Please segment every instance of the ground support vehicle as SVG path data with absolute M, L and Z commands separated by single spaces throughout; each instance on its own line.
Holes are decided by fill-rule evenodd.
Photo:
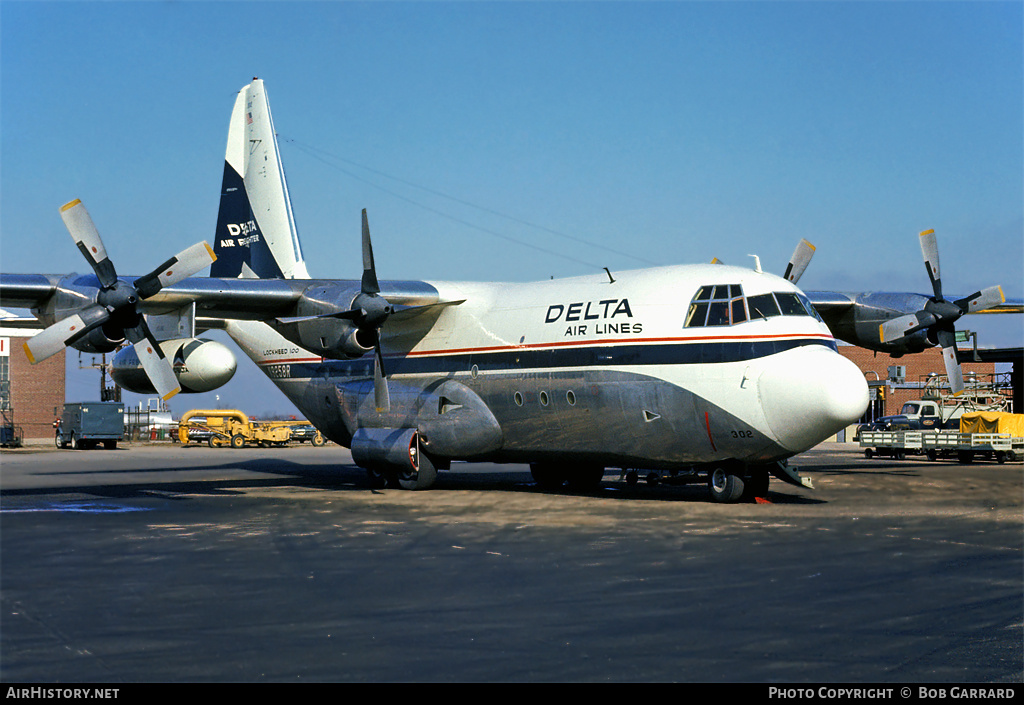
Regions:
M 59 448 L 90 449 L 101 443 L 107 449 L 114 449 L 124 437 L 124 408 L 121 402 L 81 402 L 83 403 L 65 403 L 60 421 L 55 434 L 55 445 Z
M 220 447 L 228 445 L 234 448 L 241 448 L 248 444 L 257 444 L 262 447 L 284 446 L 294 439 L 293 430 L 309 422 L 285 421 L 255 421 L 239 410 L 208 410 L 197 409 L 188 412 L 179 420 L 178 437 L 183 446 L 204 437 L 209 447 Z M 314 445 L 323 445 L 323 437 L 317 432 L 310 439 Z
M 961 433 L 957 431 L 861 431 L 859 445 L 865 449 L 865 457 L 890 457 L 903 460 L 907 455 L 925 455 L 930 461 L 942 458 L 955 458 L 962 463 L 969 463 L 978 458 L 988 458 L 1000 463 L 1024 459 L 1024 438 L 1015 437 L 1007 433 Z

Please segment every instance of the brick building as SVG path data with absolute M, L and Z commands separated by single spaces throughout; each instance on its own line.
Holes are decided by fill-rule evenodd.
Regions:
M 22 439 L 52 439 L 54 434 L 53 422 L 59 415 L 65 401 L 65 363 L 66 353 L 62 352 L 34 365 L 30 363 L 24 351 L 23 344 L 29 338 L 24 330 L 0 328 L 0 425 L 13 426 Z

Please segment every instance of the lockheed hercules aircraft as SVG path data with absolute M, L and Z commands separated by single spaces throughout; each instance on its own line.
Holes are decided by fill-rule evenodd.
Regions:
M 88 353 L 120 350 L 113 363 L 121 384 L 134 391 L 154 390 L 166 399 L 179 391 L 205 391 L 224 382 L 234 372 L 234 358 L 220 343 L 194 338 L 197 329 L 222 328 L 326 437 L 350 449 L 355 462 L 376 477 L 408 489 L 429 489 L 440 470 L 459 460 L 529 464 L 538 485 L 592 487 L 608 468 L 668 470 L 707 484 L 713 498 L 724 503 L 766 494 L 770 476 L 801 484 L 784 462 L 860 419 L 868 404 L 868 385 L 859 369 L 837 352 L 837 339 L 896 354 L 943 346 L 952 385 L 963 386 L 953 348 L 953 322 L 962 315 L 1003 305 L 999 286 L 950 302 L 943 298 L 934 233 L 922 233 L 921 243 L 935 296 L 805 294 L 796 285 L 814 249 L 802 242 L 784 275 L 720 264 L 667 266 L 526 284 L 380 280 L 375 267 L 367 213 L 362 216 L 362 275 L 360 280 L 310 279 L 297 234 L 264 84 L 256 78 L 240 90 L 231 117 L 215 245 L 198 243 L 142 277 L 119 276 L 86 209 L 78 200 L 63 206 L 60 214 L 93 273 L 65 275 L 0 275 L 0 295 L 7 306 L 33 309 L 40 332 L 25 345 L 29 359 L 40 360 L 69 346 Z M 211 277 L 195 277 L 208 265 Z

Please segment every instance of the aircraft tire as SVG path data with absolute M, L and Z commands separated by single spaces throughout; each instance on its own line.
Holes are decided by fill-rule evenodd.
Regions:
M 421 452 L 419 455 L 419 469 L 416 473 L 401 471 L 398 474 L 398 483 L 403 489 L 415 491 L 426 490 L 433 486 L 437 476 L 437 470 L 435 465 L 426 454 Z
M 712 499 L 720 503 L 735 503 L 743 496 L 745 483 L 743 477 L 720 466 L 712 470 L 708 485 Z

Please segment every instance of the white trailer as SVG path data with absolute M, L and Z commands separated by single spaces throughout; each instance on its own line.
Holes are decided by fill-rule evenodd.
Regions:
M 903 459 L 908 455 L 924 455 L 930 460 L 954 456 L 960 463 L 970 463 L 977 457 L 989 458 L 1001 463 L 1024 458 L 1024 438 L 1014 437 L 1007 433 L 961 433 L 957 431 L 861 431 L 859 439 L 860 446 L 865 449 L 865 458 L 879 456 Z

